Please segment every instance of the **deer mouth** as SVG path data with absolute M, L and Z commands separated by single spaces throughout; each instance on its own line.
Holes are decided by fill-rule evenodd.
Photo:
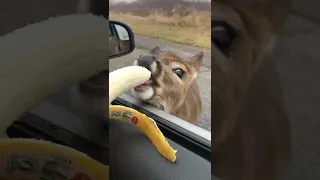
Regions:
M 133 92 L 135 96 L 139 99 L 143 101 L 147 101 L 153 98 L 153 97 L 155 93 L 155 91 L 153 86 L 154 82 L 152 78 L 151 78 L 142 84 L 132 89 Z
M 142 84 L 134 88 L 134 91 L 138 92 L 142 93 L 140 92 L 144 92 L 148 89 L 151 88 L 152 84 L 153 84 L 153 80 L 151 78 Z

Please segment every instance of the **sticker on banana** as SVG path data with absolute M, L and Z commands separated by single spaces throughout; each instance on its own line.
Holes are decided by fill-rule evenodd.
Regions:
M 150 79 L 151 75 L 150 71 L 143 67 L 137 66 L 129 66 L 114 71 L 109 74 L 109 119 L 120 120 L 134 125 L 143 131 L 161 155 L 171 162 L 176 162 L 176 153 L 177 151 L 172 148 L 167 141 L 154 120 L 139 112 L 131 108 L 126 107 L 117 105 L 111 105 L 111 102 L 119 96 L 130 89 L 139 85 Z

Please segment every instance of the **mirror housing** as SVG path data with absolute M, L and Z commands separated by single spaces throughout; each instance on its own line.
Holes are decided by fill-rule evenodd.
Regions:
M 133 33 L 130 27 L 127 25 L 123 23 L 115 21 L 109 21 L 109 52 L 109 59 L 110 59 L 126 55 L 130 53 L 134 50 L 135 46 L 135 42 Z M 86 81 L 80 82 L 79 87 L 80 91 L 83 93 L 101 97 L 108 97 L 108 81 L 104 80 L 109 78 L 109 71 L 103 71 L 98 74 L 92 76 L 88 79 Z
M 133 32 L 129 26 L 123 23 L 116 21 L 109 20 L 109 59 L 110 59 L 126 55 L 130 53 L 134 50 L 135 46 L 135 43 L 134 36 Z

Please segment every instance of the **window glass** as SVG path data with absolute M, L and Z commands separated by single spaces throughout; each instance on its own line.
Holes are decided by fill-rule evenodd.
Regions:
M 109 65 L 110 71 L 124 67 L 133 65 L 134 61 L 141 55 L 148 55 L 153 48 L 153 54 L 161 64 L 154 67 L 151 80 L 129 92 L 127 94 L 156 108 L 161 110 L 159 116 L 163 116 L 162 113 L 167 113 L 179 117 L 178 121 L 189 122 L 206 130 L 211 131 L 211 57 L 210 29 L 211 23 L 210 1 L 182 1 L 178 3 L 171 1 L 139 1 L 122 1 L 110 0 L 110 20 L 119 21 L 128 25 L 134 31 L 136 48 L 131 54 L 110 60 Z M 128 35 L 120 26 L 116 26 L 120 39 L 127 39 Z M 190 123 L 183 123 L 186 129 Z M 165 73 L 154 73 L 158 70 Z M 166 52 L 170 52 L 167 56 L 163 56 Z M 187 63 L 192 60 L 195 63 Z M 150 66 L 154 62 L 149 62 Z M 139 64 L 141 60 L 136 63 Z

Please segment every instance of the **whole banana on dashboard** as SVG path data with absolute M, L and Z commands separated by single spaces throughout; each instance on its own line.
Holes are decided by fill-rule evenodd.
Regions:
M 150 71 L 143 67 L 137 66 L 129 66 L 114 71 L 109 74 L 109 119 L 121 120 L 134 125 L 143 131 L 161 155 L 171 162 L 175 162 L 176 158 L 176 153 L 177 151 L 172 148 L 167 141 L 154 120 L 139 112 L 131 108 L 115 105 L 111 105 L 111 102 L 117 97 L 130 89 L 139 85 L 150 79 L 151 75 Z

